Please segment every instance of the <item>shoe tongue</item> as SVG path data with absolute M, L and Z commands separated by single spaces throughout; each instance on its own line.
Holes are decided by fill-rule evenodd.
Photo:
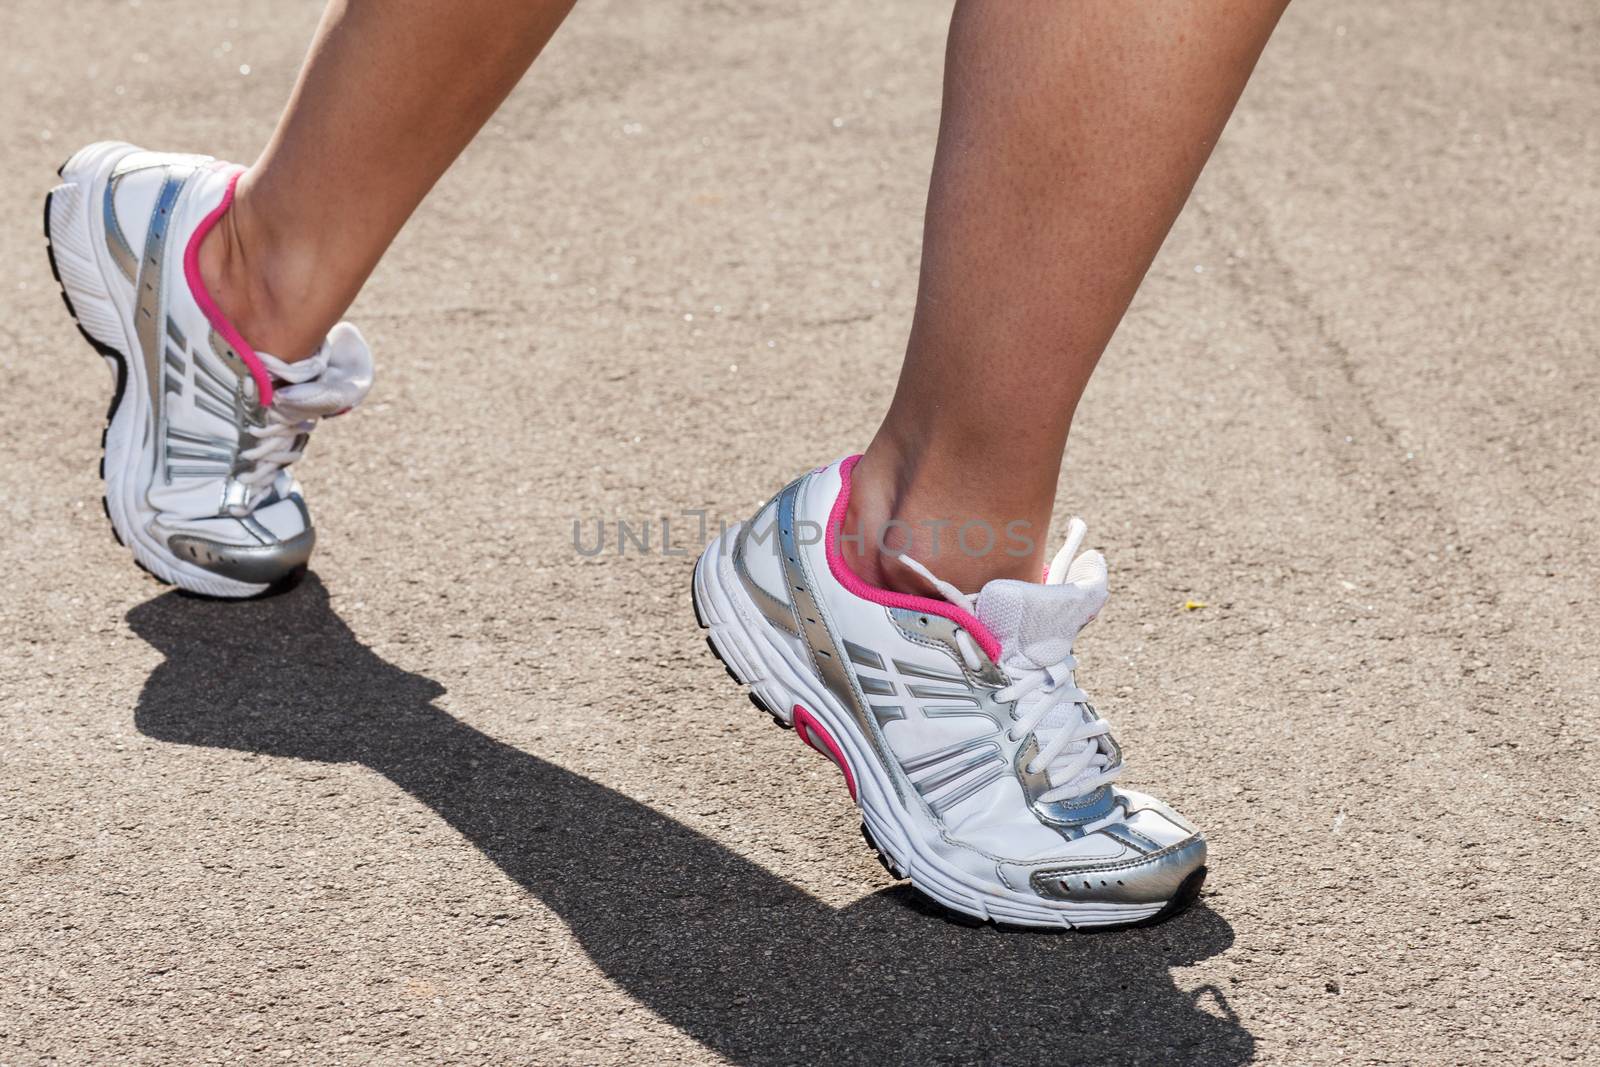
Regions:
M 1064 575 L 1052 584 L 1040 584 L 1001 578 L 985 584 L 976 599 L 975 614 L 1001 644 L 1002 660 L 1035 670 L 1060 663 L 1070 654 L 1076 634 L 1098 614 L 1108 595 L 1106 564 L 1100 553 L 1091 551 L 1078 556 Z
M 1063 574 L 1055 567 L 1046 585 L 1013 580 L 992 580 L 980 590 L 974 612 L 1002 645 L 1002 665 L 1010 669 L 1044 669 L 1062 663 L 1071 653 L 1075 636 L 1098 614 L 1108 597 L 1106 562 L 1098 552 L 1089 551 L 1077 557 Z M 1041 748 L 1049 744 L 1057 731 L 1094 718 L 1089 706 L 1062 700 L 1051 707 L 1036 729 Z M 1066 785 L 1096 777 L 1110 761 L 1110 753 L 1101 753 L 1070 781 L 1063 779 L 1055 764 L 1046 771 L 1052 788 Z M 1078 756 L 1085 744 L 1101 744 L 1097 741 L 1079 741 L 1062 754 L 1063 758 Z M 1037 690 L 1030 699 L 1058 700 Z
M 256 353 L 279 384 L 274 390 L 273 407 L 291 420 L 332 416 L 354 407 L 365 398 L 373 382 L 374 368 L 370 350 L 358 330 L 351 324 L 341 323 L 335 326 L 319 349 L 308 359 L 288 364 L 265 353 Z

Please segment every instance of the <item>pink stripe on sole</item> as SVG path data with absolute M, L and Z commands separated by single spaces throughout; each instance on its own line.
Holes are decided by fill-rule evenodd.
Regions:
M 839 767 L 845 778 L 852 801 L 858 800 L 856 781 L 849 764 L 838 744 L 812 714 L 802 706 L 795 705 L 793 711 L 793 724 L 796 734 L 807 745 L 823 754 Z

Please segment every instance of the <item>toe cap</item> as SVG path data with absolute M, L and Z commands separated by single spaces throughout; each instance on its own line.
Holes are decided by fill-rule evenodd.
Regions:
M 168 549 L 179 561 L 234 581 L 255 585 L 273 585 L 307 565 L 317 540 L 308 510 L 300 494 L 292 490 L 281 497 L 276 490 L 251 513 L 240 518 L 225 514 L 189 519 L 167 519 L 153 532 L 164 538 Z
M 267 543 L 241 545 L 225 543 L 190 534 L 175 534 L 168 539 L 168 547 L 178 559 L 232 580 L 252 584 L 271 584 L 283 579 L 308 563 L 315 544 L 315 530 L 309 528 L 292 537 Z
M 1030 872 L 1028 882 L 1034 892 L 1047 899 L 1079 903 L 1159 904 L 1170 901 L 1189 877 L 1206 864 L 1207 848 L 1203 835 L 1196 833 L 1149 854 L 1109 861 L 1090 862 L 1045 863 Z

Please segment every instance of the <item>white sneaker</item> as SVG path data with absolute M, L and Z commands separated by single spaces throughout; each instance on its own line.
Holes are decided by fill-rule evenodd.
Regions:
M 62 182 L 46 198 L 45 227 L 52 267 L 80 331 L 111 366 L 117 382 L 103 439 L 104 506 L 118 541 L 132 551 L 136 563 L 159 579 L 202 594 L 223 597 L 254 596 L 306 566 L 316 537 L 298 485 L 289 470 L 319 419 L 349 410 L 364 398 L 372 382 L 371 354 L 356 328 L 340 323 L 312 359 L 289 365 L 251 348 L 216 307 L 198 273 L 200 240 L 228 209 L 241 168 L 206 157 L 145 152 L 125 143 L 98 143 L 79 151 L 61 169 Z
M 1072 558 L 1084 536 L 1077 520 L 1044 585 L 1002 579 L 970 598 L 908 561 L 940 591 L 942 600 L 868 587 L 847 568 L 838 546 L 856 456 L 801 476 L 753 518 L 714 540 L 696 565 L 693 592 L 697 615 L 713 650 L 759 705 L 838 765 L 863 815 L 863 832 L 889 869 L 941 905 L 977 919 L 1031 927 L 1100 927 L 1158 920 L 1181 910 L 1197 896 L 1205 875 L 1206 843 L 1194 827 L 1157 799 L 1111 786 L 1123 769 L 1122 752 L 1074 679 L 1073 640 L 1107 598 L 1105 562 L 1095 551 Z

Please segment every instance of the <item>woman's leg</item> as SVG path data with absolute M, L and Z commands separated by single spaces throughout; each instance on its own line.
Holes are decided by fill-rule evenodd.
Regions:
M 310 355 L 350 304 L 410 214 L 525 72 L 572 7 L 574 0 L 331 0 L 285 113 L 267 150 L 240 180 L 230 213 L 207 237 L 201 249 L 201 275 L 222 309 L 251 345 L 292 362 Z
M 872 584 L 923 591 L 923 582 L 877 548 L 877 532 L 896 519 L 890 543 L 910 532 L 909 552 L 948 582 L 970 592 L 997 576 L 1039 580 L 1059 470 L 1072 416 L 1089 376 L 1198 176 L 1287 0 L 1167 0 L 1132 5 L 1121 0 L 961 0 L 949 36 L 943 115 L 927 213 L 921 282 L 907 355 L 891 408 L 854 475 L 845 551 L 858 574 Z M 962 552 L 955 533 L 966 521 L 985 521 L 997 532 L 995 551 L 980 557 Z M 1008 556 L 1005 529 L 1017 519 L 1027 523 L 1032 552 Z

